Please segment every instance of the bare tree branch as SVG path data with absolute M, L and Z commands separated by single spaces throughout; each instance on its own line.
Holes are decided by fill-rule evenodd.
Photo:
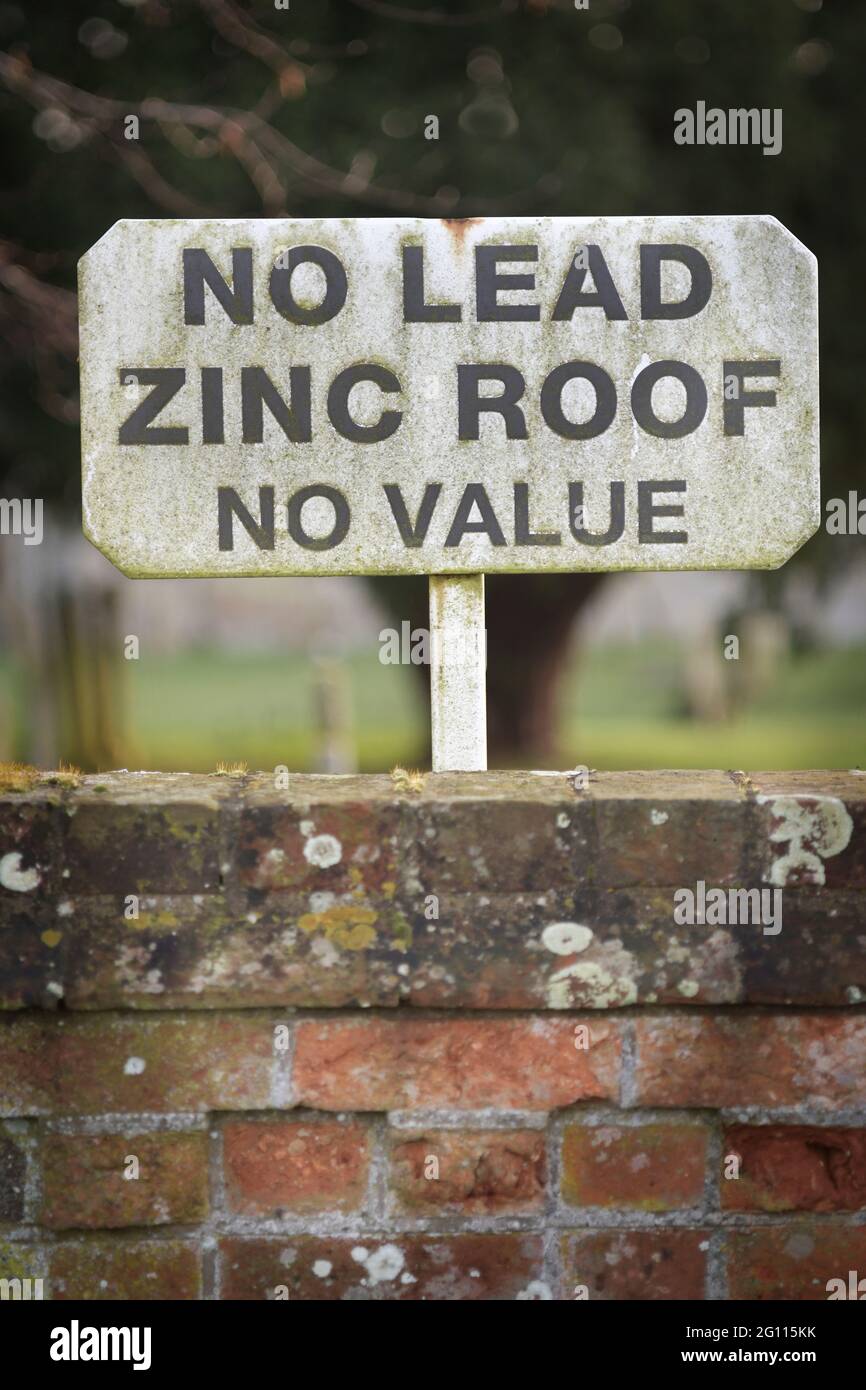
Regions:
M 264 32 L 249 15 L 245 14 L 230 0 L 198 0 L 201 6 L 214 26 L 225 39 L 236 47 L 247 52 L 267 65 L 276 73 L 281 94 L 294 100 L 304 95 L 306 88 L 304 65 L 288 54 L 279 42 Z
M 7 345 L 11 360 L 29 360 L 35 369 L 37 397 L 46 413 L 67 423 L 78 418 L 78 406 L 72 371 L 78 354 L 77 298 L 74 292 L 54 285 L 40 278 L 36 271 L 53 258 L 30 255 L 7 240 L 0 243 L 0 332 Z
M 112 152 L 128 170 L 132 177 L 147 194 L 153 203 L 171 213 L 180 216 L 202 217 L 209 215 L 209 208 L 175 187 L 164 179 L 147 154 L 133 142 L 107 140 L 106 142 Z
M 472 13 L 460 15 L 450 15 L 439 9 L 415 10 L 387 3 L 387 0 L 350 0 L 356 7 L 368 12 L 404 22 L 443 27 L 467 27 L 490 22 L 502 19 L 507 11 L 516 8 L 516 4 L 505 4 Z
M 281 132 L 253 112 L 166 101 L 156 97 L 144 99 L 136 109 L 141 118 L 163 124 L 204 130 L 217 136 L 245 170 L 259 193 L 264 185 L 277 204 L 276 187 L 290 171 L 305 185 L 362 203 L 400 213 L 440 217 L 454 208 L 440 198 L 421 195 L 375 183 L 364 183 L 348 173 L 341 173 L 298 147 Z M 19 58 L 0 52 L 0 77 L 8 87 L 41 110 L 50 105 L 87 119 L 105 133 L 136 108 L 135 104 L 95 95 L 37 71 Z M 533 191 L 525 190 L 494 200 L 473 199 L 473 210 L 479 214 L 507 211 L 524 204 Z M 263 159 L 271 167 L 274 183 L 269 181 L 256 161 Z

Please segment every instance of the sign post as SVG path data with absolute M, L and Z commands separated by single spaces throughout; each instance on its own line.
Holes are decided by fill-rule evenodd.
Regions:
M 484 575 L 457 576 L 431 576 L 429 581 L 430 599 L 432 771 L 474 771 L 487 769 L 486 716 L 486 652 Z
M 417 574 L 429 576 L 433 770 L 476 770 L 486 767 L 484 595 L 485 573 L 774 568 L 784 563 L 820 525 L 818 450 L 817 273 L 815 258 L 772 216 L 662 218 L 312 219 L 117 222 L 79 263 L 84 532 L 126 575 L 152 577 Z

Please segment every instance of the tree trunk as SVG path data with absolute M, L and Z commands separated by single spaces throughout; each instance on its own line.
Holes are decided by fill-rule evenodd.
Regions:
M 526 766 L 548 763 L 562 752 L 557 746 L 558 697 L 575 617 L 601 576 L 582 574 L 533 576 L 492 576 L 487 581 L 488 689 L 488 751 L 490 766 Z

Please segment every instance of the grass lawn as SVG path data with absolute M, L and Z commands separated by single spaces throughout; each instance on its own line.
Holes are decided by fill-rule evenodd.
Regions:
M 807 653 L 791 660 L 772 690 L 744 714 L 729 722 L 711 723 L 682 717 L 681 653 L 674 644 L 648 643 L 589 651 L 574 660 L 563 683 L 559 754 L 549 764 L 564 767 L 584 763 L 597 768 L 722 767 L 753 769 L 866 766 L 866 647 Z M 130 768 L 212 770 L 218 761 L 243 761 L 254 769 L 284 764 L 297 771 L 314 767 L 317 747 L 313 665 L 302 655 L 237 655 L 208 651 L 124 664 L 130 704 L 125 762 Z M 426 713 L 415 672 L 407 667 L 381 665 L 375 654 L 354 655 L 345 661 L 345 678 L 361 770 L 385 770 L 397 763 L 418 765 L 424 744 Z M 0 663 L 0 719 L 21 722 L 21 696 L 9 669 Z

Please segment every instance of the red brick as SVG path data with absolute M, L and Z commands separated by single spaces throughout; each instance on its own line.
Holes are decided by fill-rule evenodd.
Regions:
M 569 1126 L 564 1133 L 562 1164 L 562 1193 L 566 1201 L 578 1206 L 625 1207 L 652 1212 L 691 1206 L 702 1200 L 706 1166 L 707 1134 L 704 1128 L 694 1125 L 647 1124 L 638 1126 Z
M 739 1154 L 741 1161 L 738 1179 L 726 1179 L 723 1171 L 720 1185 L 722 1207 L 732 1210 L 759 1210 L 772 1212 L 790 1210 L 833 1211 L 859 1210 L 866 1207 L 866 1130 L 792 1125 L 740 1126 L 729 1127 L 724 1134 L 724 1155 Z
M 752 785 L 759 798 L 756 809 L 765 880 L 779 886 L 814 885 L 861 889 L 866 886 L 866 779 L 859 773 L 840 771 L 760 772 L 751 773 Z
M 0 1237 L 0 1279 L 9 1279 L 30 1280 L 33 1289 L 32 1281 L 46 1278 L 45 1248 L 28 1240 L 24 1241 L 13 1240 Z
M 600 776 L 589 785 L 597 816 L 599 844 L 596 872 L 599 886 L 663 886 L 692 884 L 701 879 L 716 885 L 739 884 L 743 869 L 746 823 L 742 797 L 725 773 L 716 771 L 698 772 L 653 771 L 612 773 Z
M 57 1040 L 56 1108 L 60 1113 L 79 1114 L 262 1109 L 269 1104 L 271 1071 L 274 1058 L 272 1020 L 255 1014 L 195 1014 L 178 1017 L 145 1017 L 108 1014 L 68 1018 L 58 1024 Z
M 263 1109 L 270 1104 L 270 1082 L 274 1056 L 274 1019 L 253 1013 L 189 1014 L 178 1017 L 146 1017 L 108 1013 L 38 1019 L 23 1017 L 0 1020 L 0 1115 L 22 1115 L 46 1113 L 81 1114 Z
M 44 1008 L 55 1009 L 63 989 L 66 936 L 54 905 L 34 898 L 30 893 L 0 892 L 0 1009 Z
M 204 893 L 219 883 L 218 805 L 229 789 L 220 780 L 150 774 L 135 778 L 108 775 L 105 780 L 106 792 L 96 792 L 97 783 L 85 784 L 70 797 L 66 858 L 69 872 L 66 887 L 71 894 Z
M 66 954 L 65 999 L 68 1009 L 138 1009 L 157 1011 L 180 1008 L 285 1007 L 346 1007 L 354 1004 L 393 1005 L 399 1001 L 401 981 L 395 970 L 404 957 L 395 943 L 405 921 L 391 901 L 366 899 L 337 904 L 320 913 L 311 913 L 309 895 L 257 893 L 239 907 L 218 895 L 152 895 L 141 898 L 138 919 L 124 921 L 117 897 L 100 896 L 77 901 L 75 919 L 66 919 L 67 936 L 74 935 L 74 949 Z M 9 983 L 27 984 L 18 968 Z M 0 944 L 0 977 L 3 969 L 3 948 Z M 0 908 L 0 942 L 3 924 Z
M 49 1258 L 50 1295 L 53 1300 L 196 1300 L 201 1298 L 200 1257 L 194 1244 L 178 1241 L 145 1241 L 122 1238 L 100 1240 L 92 1238 L 52 1247 Z
M 435 1130 L 409 1135 L 392 1133 L 390 1151 L 391 1187 L 400 1209 L 448 1211 L 468 1216 L 491 1213 L 520 1213 L 538 1210 L 543 1206 L 545 1189 L 545 1136 L 537 1130 L 471 1131 Z M 431 1157 L 439 1161 L 436 1177 L 427 1176 L 432 1172 Z
M 0 857 L 16 853 L 20 858 L 9 865 L 10 869 L 27 876 L 24 881 L 25 886 L 10 889 L 0 884 L 0 901 L 7 903 L 25 901 L 29 903 L 43 899 L 50 900 L 62 886 L 62 835 L 67 817 L 57 791 L 39 787 L 25 794 L 4 794 L 0 799 Z
M 792 1300 L 819 1301 L 828 1299 L 827 1283 L 831 1278 L 842 1278 L 847 1286 L 849 1271 L 858 1271 L 858 1278 L 866 1277 L 866 1228 L 805 1224 L 766 1227 L 750 1231 L 728 1231 L 726 1240 L 729 1298 L 748 1300 Z
M 53 1021 L 31 1015 L 0 1018 L 0 1115 L 11 1116 L 50 1113 L 53 1108 L 55 1088 L 55 1066 L 51 1043 L 53 1035 Z
M 831 1110 L 866 1104 L 866 1016 L 807 1015 L 707 1016 L 683 1015 L 639 1019 L 636 1024 L 637 1046 L 636 1102 L 643 1105 L 736 1108 L 747 1106 L 783 1107 L 805 1103 Z
M 545 892 L 553 886 L 566 893 L 577 886 L 578 876 L 591 872 L 596 856 L 594 808 L 576 798 L 566 779 L 549 779 L 554 785 L 519 785 L 516 774 L 508 795 L 498 795 L 493 791 L 451 795 L 441 793 L 415 804 L 417 823 L 413 850 L 419 879 L 427 891 L 442 895 L 487 893 Z
M 277 1239 L 224 1238 L 221 1242 L 221 1297 L 241 1300 L 274 1299 L 277 1288 L 284 1299 L 304 1301 L 476 1301 L 550 1298 L 550 1291 L 542 1281 L 542 1241 L 539 1235 L 509 1234 L 458 1234 L 449 1236 L 360 1234 L 356 1237 L 283 1236 Z
M 561 1297 L 566 1300 L 575 1299 L 582 1288 L 587 1288 L 589 1300 L 703 1300 L 708 1234 L 701 1230 L 654 1230 L 639 1231 L 575 1232 L 562 1237 L 563 1278 Z
M 232 1211 L 247 1214 L 279 1215 L 283 1212 L 352 1211 L 362 1203 L 366 1188 L 370 1158 L 368 1134 L 363 1125 L 314 1120 L 293 1119 L 271 1123 L 228 1122 L 224 1129 L 224 1159 L 228 1205 Z
M 91 1135 L 49 1134 L 43 1144 L 43 1204 L 41 1223 L 51 1229 L 142 1226 L 201 1221 L 208 1211 L 208 1170 L 207 1137 L 204 1133 L 168 1133 Z M 132 1180 L 124 1177 L 130 1156 L 139 1159 L 139 1177 Z
M 332 782 L 324 784 L 325 791 L 288 805 L 284 793 L 275 791 L 272 778 L 259 783 L 248 791 L 242 808 L 237 843 L 238 873 L 242 885 L 257 889 L 291 889 L 308 893 L 315 891 L 351 892 L 361 887 L 365 894 L 381 894 L 390 883 L 392 892 L 398 880 L 398 842 L 405 809 L 396 800 L 392 781 L 383 787 L 368 778 L 357 778 L 355 793 L 350 782 L 339 788 Z
M 0 1124 L 0 1222 L 20 1222 L 25 1216 L 25 1192 L 27 1168 L 27 1151 L 29 1143 L 25 1125 L 9 1126 Z
M 449 1106 L 462 1109 L 489 1107 L 545 1110 L 589 1098 L 612 1097 L 619 1081 L 620 1033 L 612 1021 L 586 1020 L 591 1032 L 591 1046 L 585 1050 L 576 1049 L 574 1029 L 579 1020 L 573 1016 L 548 1018 L 466 1019 L 348 1019 L 331 1022 L 303 1021 L 297 1027 L 294 1079 L 300 1102 L 321 1109 L 391 1110 Z

